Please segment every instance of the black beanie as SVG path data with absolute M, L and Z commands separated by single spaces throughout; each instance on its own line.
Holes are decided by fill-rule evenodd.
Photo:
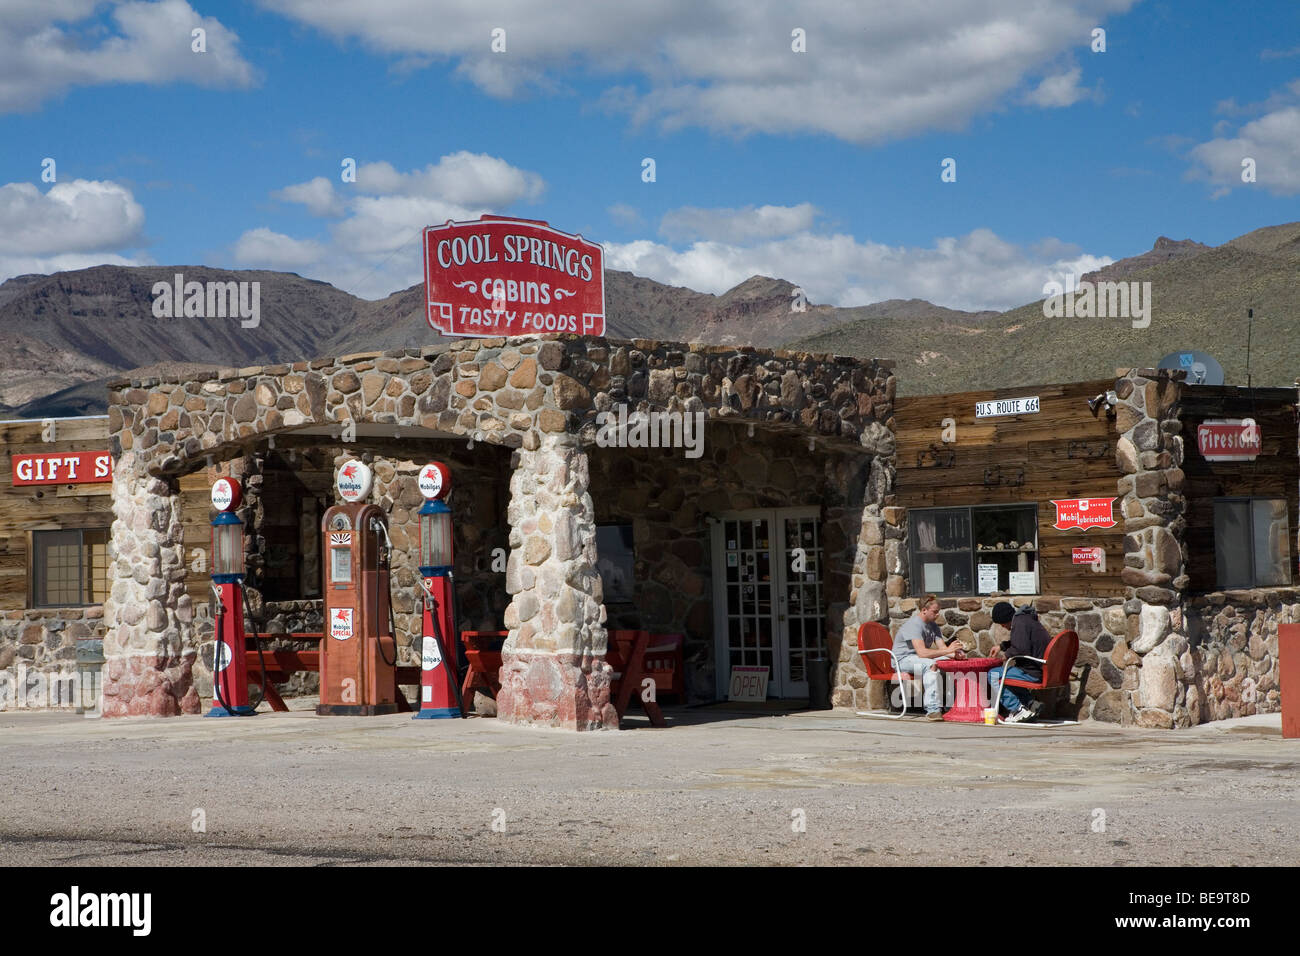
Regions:
M 993 607 L 991 611 L 992 620 L 996 623 L 1003 625 L 1008 624 L 1013 618 L 1015 613 L 1013 605 L 1008 602 L 998 602 Z

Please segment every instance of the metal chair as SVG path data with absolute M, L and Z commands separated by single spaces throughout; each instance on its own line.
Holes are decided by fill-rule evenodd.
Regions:
M 898 682 L 903 707 L 899 713 L 882 713 L 871 711 L 857 711 L 858 716 L 892 719 L 898 719 L 906 715 L 908 708 L 907 692 L 904 686 L 905 681 L 917 681 L 916 675 L 898 669 L 898 660 L 893 650 L 893 639 L 888 629 L 880 623 L 868 621 L 861 625 L 858 635 L 858 648 L 870 681 Z M 889 664 L 884 663 L 887 655 Z
M 1002 672 L 998 692 L 993 702 L 995 706 L 1000 704 L 1003 688 L 1008 685 L 1029 690 L 1042 690 L 1069 686 L 1071 672 L 1078 654 L 1079 640 L 1076 631 L 1068 630 L 1059 633 L 1050 640 L 1043 659 L 1025 655 L 1017 655 L 1007 659 L 1001 664 Z M 1022 660 L 1034 661 L 1043 665 L 1041 678 L 1037 682 L 1006 677 L 1006 672 L 1015 662 Z

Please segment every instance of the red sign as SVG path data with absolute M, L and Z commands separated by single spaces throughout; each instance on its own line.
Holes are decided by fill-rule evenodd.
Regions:
M 1261 449 L 1261 434 L 1257 424 L 1252 420 L 1207 420 L 1198 426 L 1197 435 L 1200 453 L 1207 461 L 1254 461 Z
M 86 452 L 60 452 L 16 455 L 12 456 L 12 482 L 14 486 L 91 483 L 112 482 L 112 460 L 109 451 L 90 451 Z
M 602 246 L 554 229 L 544 222 L 486 215 L 477 221 L 453 222 L 426 228 L 424 235 L 426 315 L 429 326 L 447 335 L 486 337 L 529 335 L 560 332 L 600 336 L 605 332 Z
M 1090 498 L 1082 499 L 1053 500 L 1057 514 L 1053 527 L 1059 530 L 1067 530 L 1073 528 L 1107 528 L 1114 527 L 1116 523 L 1112 507 L 1115 498 Z
M 1077 547 L 1072 549 L 1072 563 L 1076 565 L 1091 564 L 1102 560 L 1103 549 L 1100 547 Z

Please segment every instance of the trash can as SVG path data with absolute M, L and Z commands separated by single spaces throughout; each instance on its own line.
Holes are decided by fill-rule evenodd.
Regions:
M 831 709 L 829 673 L 831 663 L 828 658 L 818 652 L 806 657 L 806 665 L 809 694 L 809 709 L 816 710 L 822 710 Z

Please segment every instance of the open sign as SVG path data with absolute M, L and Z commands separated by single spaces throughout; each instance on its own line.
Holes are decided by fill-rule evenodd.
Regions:
M 733 666 L 731 670 L 729 696 L 729 701 L 766 701 L 769 673 L 769 668 L 764 666 Z

